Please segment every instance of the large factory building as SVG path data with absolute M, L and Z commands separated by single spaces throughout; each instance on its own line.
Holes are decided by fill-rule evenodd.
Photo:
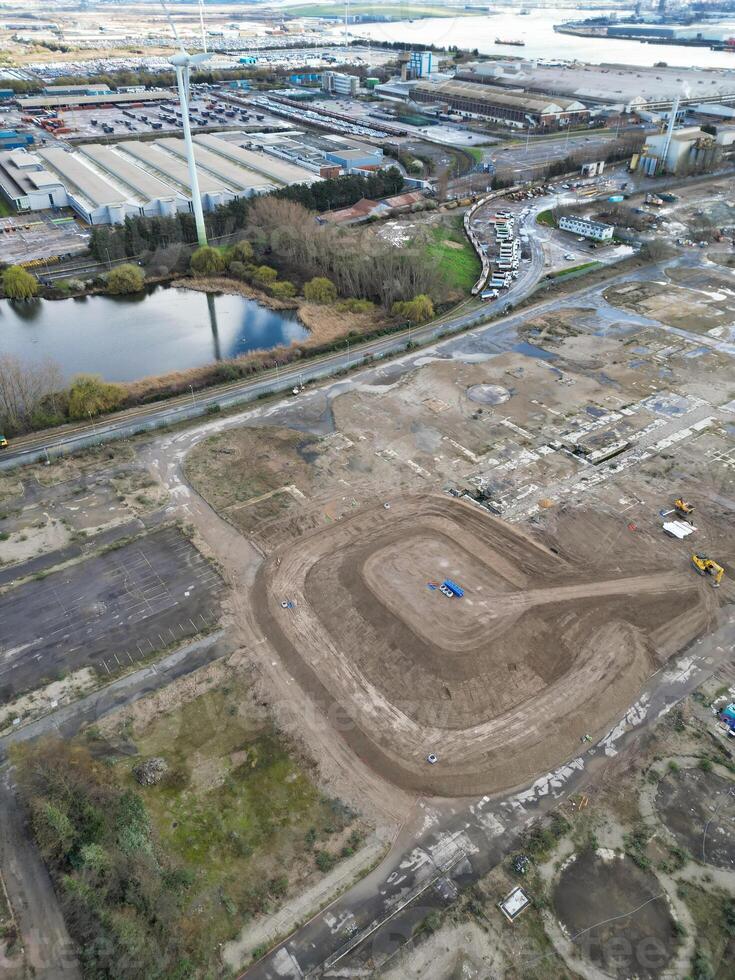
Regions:
M 451 80 L 436 83 L 430 82 L 420 82 L 413 87 L 411 95 L 415 101 L 425 103 L 436 103 L 448 106 L 453 111 L 463 115 L 485 118 L 510 126 L 520 128 L 556 129 L 587 121 L 590 113 L 583 104 L 575 99 L 511 91 L 491 85 L 466 81 Z

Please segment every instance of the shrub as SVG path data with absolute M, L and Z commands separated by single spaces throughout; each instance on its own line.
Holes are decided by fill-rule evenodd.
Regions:
M 275 297 L 283 299 L 290 298 L 296 295 L 296 288 L 291 282 L 283 280 L 285 281 L 274 282 L 269 288 L 270 293 Z
M 337 309 L 341 312 L 346 312 L 359 314 L 362 313 L 372 313 L 375 309 L 375 304 L 369 300 L 356 298 L 349 298 L 338 302 Z
M 72 383 L 69 393 L 69 418 L 74 419 L 81 419 L 94 415 L 113 410 L 121 405 L 124 395 L 124 390 L 118 385 L 106 382 L 98 376 L 81 374 L 75 377 Z
M 116 267 L 107 274 L 106 281 L 107 291 L 112 294 L 130 294 L 139 292 L 143 289 L 145 281 L 144 272 L 138 267 L 127 263 Z
M 225 269 L 225 259 L 219 250 L 210 246 L 205 245 L 198 248 L 192 255 L 190 262 L 191 271 L 196 275 L 203 276 L 213 276 L 221 274 Z
M 39 287 L 37 280 L 33 275 L 23 268 L 17 265 L 13 265 L 6 269 L 3 274 L 2 280 L 3 290 L 6 296 L 11 299 L 22 300 L 26 300 L 31 298 L 37 294 Z
M 321 850 L 315 854 L 315 861 L 319 870 L 325 873 L 331 870 L 335 863 L 335 859 L 333 855 L 327 851 Z
M 254 257 L 253 247 L 249 241 L 242 240 L 235 243 L 230 250 L 229 255 L 230 262 L 235 261 L 247 264 L 252 262 Z
M 322 304 L 329 304 L 334 302 L 337 297 L 337 291 L 333 282 L 329 279 L 325 277 L 314 277 L 304 285 L 304 293 L 305 297 L 308 301 Z
M 244 280 L 249 278 L 246 265 L 242 262 L 238 260 L 234 260 L 229 263 L 228 270 L 233 277 L 239 280 Z
M 393 315 L 402 317 L 414 324 L 423 323 L 434 318 L 435 313 L 432 301 L 430 297 L 424 294 L 420 294 L 408 301 L 400 301 L 393 304 L 392 311 Z
M 275 269 L 266 265 L 256 266 L 253 272 L 253 278 L 259 285 L 270 285 L 276 281 L 278 275 Z

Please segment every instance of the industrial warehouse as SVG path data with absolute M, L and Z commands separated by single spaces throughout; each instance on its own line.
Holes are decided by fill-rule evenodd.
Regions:
M 152 216 L 167 215 L 191 209 L 191 190 L 183 139 L 171 137 L 149 142 L 131 140 L 109 145 L 94 143 L 81 145 L 72 150 L 57 146 L 40 147 L 32 153 L 20 148 L 0 154 L 0 192 L 19 211 L 31 211 L 70 206 L 89 225 L 119 223 L 129 216 L 141 215 Z M 209 211 L 236 198 L 265 193 L 293 183 L 310 183 L 320 178 L 312 170 L 247 147 L 244 133 L 230 133 L 219 136 L 202 134 L 194 139 L 203 210 Z
M 513 92 L 497 87 L 477 82 L 449 80 L 436 83 L 428 81 L 420 82 L 412 88 L 412 97 L 416 102 L 444 104 L 464 115 L 485 118 L 516 127 L 556 128 L 589 121 L 589 112 L 584 104 L 574 99 L 558 97 L 549 97 L 521 92 Z

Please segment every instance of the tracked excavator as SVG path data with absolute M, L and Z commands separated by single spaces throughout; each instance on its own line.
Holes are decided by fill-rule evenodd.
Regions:
M 713 577 L 713 587 L 718 588 L 724 575 L 724 568 L 713 560 L 704 555 L 699 555 L 695 553 L 691 557 L 692 564 L 697 572 L 701 575 L 709 575 Z
M 676 511 L 679 516 L 688 519 L 694 512 L 694 506 L 686 501 L 682 498 L 677 498 L 674 502 L 674 506 Z

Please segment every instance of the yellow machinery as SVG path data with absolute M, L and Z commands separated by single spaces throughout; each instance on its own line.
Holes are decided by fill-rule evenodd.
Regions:
M 709 575 L 714 577 L 713 587 L 718 588 L 724 575 L 724 568 L 713 560 L 704 555 L 692 554 L 691 559 L 693 565 L 700 575 Z
M 0 434 L 0 448 L 4 448 L 8 446 L 8 441 L 6 437 L 4 435 Z
M 685 518 L 691 516 L 694 512 L 694 506 L 681 498 L 677 498 L 674 502 L 674 506 L 678 515 Z

